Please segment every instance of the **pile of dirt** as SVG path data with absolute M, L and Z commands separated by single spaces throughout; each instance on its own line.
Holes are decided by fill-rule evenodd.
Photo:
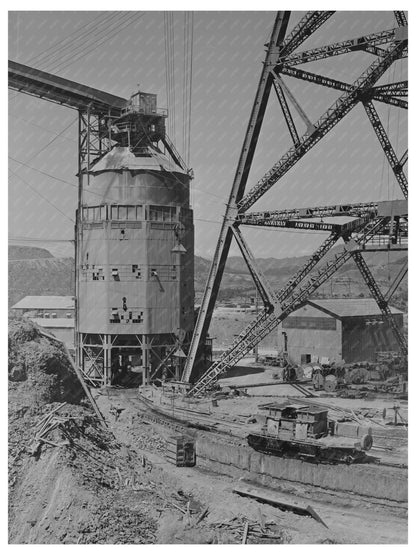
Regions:
M 9 542 L 15 543 L 146 543 L 152 540 L 151 532 L 156 526 L 153 521 L 155 515 L 132 509 L 131 518 L 127 519 L 123 516 L 123 503 L 118 510 L 116 501 L 122 490 L 140 485 L 142 478 L 147 485 L 146 469 L 139 465 L 140 456 L 119 444 L 109 430 L 102 426 L 86 400 L 81 387 L 64 350 L 58 343 L 43 336 L 37 326 L 27 319 L 9 321 Z M 143 528 L 137 526 L 139 519 L 143 524 Z
M 84 397 L 69 361 L 58 343 L 44 337 L 32 322 L 24 320 L 12 320 L 9 329 L 9 543 L 25 544 L 146 544 L 160 542 L 158 530 L 161 514 L 168 520 L 176 517 L 183 518 L 187 500 L 173 501 L 174 487 L 155 477 L 155 468 L 141 449 L 150 446 L 156 451 L 164 447 L 163 440 L 150 431 L 142 437 L 137 434 L 137 447 L 116 440 L 113 433 L 100 422 Z
M 38 327 L 32 321 L 25 319 L 14 319 L 9 321 L 8 344 L 8 374 L 9 382 L 19 383 L 23 386 L 18 388 L 21 395 L 26 396 L 25 393 L 30 392 L 30 397 L 32 404 L 49 403 L 56 401 L 66 401 L 76 404 L 80 402 L 84 395 L 82 388 L 70 363 L 63 347 L 57 342 L 52 341 L 42 335 Z

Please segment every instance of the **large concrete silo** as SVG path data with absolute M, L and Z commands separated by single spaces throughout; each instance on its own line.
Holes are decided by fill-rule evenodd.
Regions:
M 191 336 L 194 319 L 194 240 L 193 215 L 189 200 L 190 176 L 159 149 L 158 142 L 164 133 L 164 116 L 156 107 L 156 96 L 139 92 L 121 117 L 108 123 L 107 128 L 114 146 L 110 151 L 85 171 L 77 233 L 77 319 L 76 328 L 79 364 L 91 381 L 99 385 L 112 383 L 121 377 L 128 382 L 147 383 L 155 378 L 180 377 L 182 364 Z

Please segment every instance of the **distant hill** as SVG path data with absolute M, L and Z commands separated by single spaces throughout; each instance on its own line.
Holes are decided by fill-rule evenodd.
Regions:
M 32 259 L 49 258 L 53 258 L 53 256 L 48 250 L 41 248 L 34 247 L 20 246 L 12 245 L 8 247 L 8 260 L 23 260 Z
M 74 260 L 71 258 L 54 258 L 47 250 L 30 247 L 13 247 L 9 249 L 9 260 L 8 281 L 9 285 L 8 296 L 8 301 L 9 307 L 13 305 L 21 299 L 28 295 L 74 295 Z
M 9 307 L 27 295 L 74 295 L 74 258 L 54 258 L 48 250 L 32 247 L 9 247 Z M 243 259 L 239 257 L 230 257 L 227 262 L 220 290 L 219 299 L 224 300 L 246 299 L 255 294 L 253 282 Z M 368 296 L 369 292 L 354 262 L 350 260 L 334 276 L 317 291 L 316 296 Z M 272 287 L 276 290 L 280 289 L 297 270 L 306 262 L 309 257 L 304 256 L 280 259 L 270 258 L 257 259 L 258 264 Z M 395 276 L 406 259 L 406 253 L 365 253 L 365 257 L 383 292 L 387 290 L 391 281 Z M 201 298 L 212 261 L 195 255 L 195 280 L 196 302 Z M 393 299 L 393 304 L 402 309 L 407 309 L 407 275 Z M 333 256 L 338 247 L 329 252 L 329 256 Z

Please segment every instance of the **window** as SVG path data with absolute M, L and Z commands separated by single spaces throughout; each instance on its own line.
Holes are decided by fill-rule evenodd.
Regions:
M 126 207 L 127 211 L 127 219 L 130 220 L 135 220 L 136 218 L 136 207 L 134 206 L 128 206 Z
M 282 326 L 283 328 L 287 328 L 308 329 L 331 330 L 336 330 L 336 321 L 334 318 L 316 317 L 310 317 L 302 316 L 300 317 L 289 317 L 284 320 Z
M 128 220 L 133 221 L 140 220 L 142 216 L 142 205 L 112 205 L 111 208 L 111 220 L 120 220 L 124 221 Z
M 82 210 L 82 212 L 83 220 L 88 221 L 101 221 L 106 219 L 106 206 L 104 205 L 99 205 L 101 206 L 85 207 Z
M 125 206 L 119 206 L 118 209 L 118 219 L 122 220 L 126 220 L 127 218 L 127 207 Z
M 153 221 L 157 221 L 172 222 L 176 221 L 176 207 L 166 206 L 149 206 L 149 220 Z

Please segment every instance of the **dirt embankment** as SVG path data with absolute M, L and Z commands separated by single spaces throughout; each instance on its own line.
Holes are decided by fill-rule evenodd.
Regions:
M 140 496 L 140 502 L 124 495 L 126 479 L 137 488 L 147 486 L 149 482 L 144 469 L 137 476 L 134 451 L 123 448 L 116 441 L 112 433 L 102 427 L 88 405 L 75 375 L 62 349 L 42 336 L 33 323 L 22 320 L 9 322 L 9 543 L 154 543 L 157 512 L 148 508 L 145 502 L 153 497 L 151 488 Z
M 69 363 L 60 347 L 44 338 L 33 323 L 22 321 L 10 321 L 9 332 L 9 543 L 14 544 L 141 544 L 164 543 L 240 543 L 244 522 L 239 520 L 226 524 L 209 521 L 206 511 L 207 506 L 193 498 L 196 482 L 187 483 L 186 469 L 165 470 L 166 462 L 159 456 L 164 452 L 165 439 L 153 429 L 137 425 L 136 414 L 120 416 L 111 412 L 120 432 L 115 439 L 114 429 L 104 428 L 90 409 Z M 280 530 L 274 532 L 273 544 L 288 540 Z M 138 433 L 122 434 L 124 427 L 118 424 L 125 419 L 129 428 Z M 208 480 L 207 491 L 213 486 Z M 201 499 L 206 500 L 205 488 Z
M 321 516 L 331 524 L 329 529 L 315 520 L 242 498 L 233 493 L 233 484 L 241 475 L 240 471 L 233 477 L 222 476 L 201 468 L 179 468 L 167 462 L 164 456 L 167 440 L 173 431 L 148 423 L 135 407 L 116 395 L 118 390 L 103 391 L 98 399 L 99 406 L 106 418 L 108 429 L 103 427 L 88 404 L 69 363 L 60 347 L 41 336 L 38 329 L 31 322 L 11 321 L 9 332 L 9 542 L 13 544 L 168 544 L 241 543 L 247 528 L 247 543 L 374 543 L 399 543 L 405 540 L 405 520 L 392 524 L 393 515 L 360 513 L 357 517 L 353 508 L 349 517 L 345 506 L 338 507 L 336 514 L 331 506 Z

